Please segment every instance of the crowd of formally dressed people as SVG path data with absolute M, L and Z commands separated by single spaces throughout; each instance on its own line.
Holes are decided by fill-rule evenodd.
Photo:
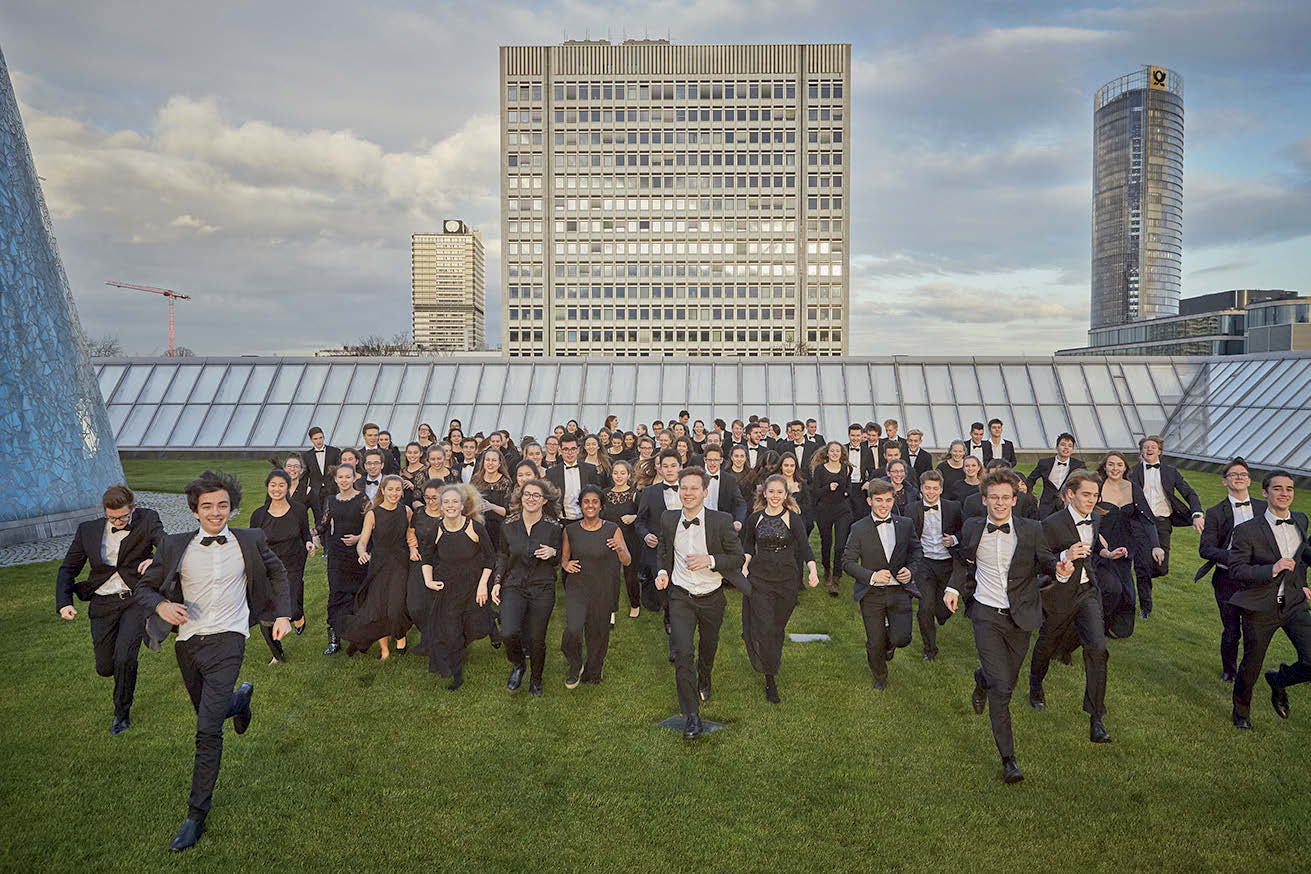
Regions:
M 508 658 L 507 690 L 543 695 L 559 575 L 564 593 L 564 687 L 602 683 L 609 640 L 625 595 L 630 619 L 652 610 L 664 621 L 685 739 L 702 734 L 701 704 L 709 700 L 727 586 L 740 591 L 743 645 L 769 702 L 777 704 L 785 628 L 807 585 L 838 597 L 846 576 L 863 622 L 873 690 L 886 690 L 894 657 L 919 629 L 923 660 L 937 658 L 939 629 L 962 607 L 971 622 L 979 661 L 971 701 L 976 714 L 988 711 L 1005 781 L 1021 780 L 1010 724 L 1010 698 L 1030 653 L 1029 704 L 1046 708 L 1043 681 L 1051 662 L 1082 650 L 1090 741 L 1106 743 L 1107 639 L 1126 639 L 1154 610 L 1153 583 L 1168 571 L 1173 528 L 1192 525 L 1201 535 L 1201 579 L 1210 572 L 1222 623 L 1221 678 L 1233 686 L 1233 724 L 1250 730 L 1250 706 L 1270 640 L 1281 627 L 1294 644 L 1299 661 L 1264 673 L 1276 714 L 1288 717 L 1288 687 L 1311 679 L 1307 519 L 1290 511 L 1296 480 L 1284 471 L 1267 472 L 1255 499 L 1248 464 L 1236 458 L 1221 469 L 1228 497 L 1207 511 L 1179 471 L 1161 460 L 1164 443 L 1157 435 L 1140 440 L 1136 459 L 1112 450 L 1089 469 L 1068 433 L 1023 477 L 1001 420 L 977 423 L 935 463 L 916 428 L 901 436 L 898 422 L 851 424 L 845 442 L 823 438 L 814 419 L 773 425 L 766 418 L 692 423 L 686 410 L 675 420 L 624 430 L 612 415 L 594 432 L 571 420 L 540 440 L 503 431 L 467 434 L 456 420 L 442 437 L 427 423 L 402 447 L 374 423 L 364 425 L 360 448 L 334 448 L 317 426 L 308 431 L 310 447 L 275 459 L 247 528 L 228 527 L 243 497 L 231 476 L 205 471 L 186 490 L 200 530 L 172 534 L 120 484 L 105 491 L 103 518 L 82 524 L 57 577 L 56 607 L 64 620 L 76 617 L 75 596 L 87 601 L 97 673 L 114 677 L 112 734 L 128 729 L 140 644 L 157 649 L 171 631 L 183 680 L 197 714 L 196 755 L 188 816 L 170 848 L 185 849 L 200 839 L 218 770 L 225 719 L 243 734 L 251 720 L 252 683 L 237 683 L 249 629 L 259 625 L 273 663 L 287 662 L 286 636 L 305 632 L 304 577 L 307 560 L 321 550 L 327 558 L 327 655 L 372 653 L 390 660 L 418 648 L 452 693 L 464 687 L 467 650 L 485 637 Z M 809 540 L 819 530 L 819 556 Z

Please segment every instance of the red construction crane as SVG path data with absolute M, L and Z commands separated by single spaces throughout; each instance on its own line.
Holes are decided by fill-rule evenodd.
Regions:
M 176 293 L 174 290 L 114 281 L 107 281 L 105 285 L 138 290 L 164 295 L 168 300 L 168 356 L 175 356 L 174 305 L 174 300 L 191 300 L 189 296 Z

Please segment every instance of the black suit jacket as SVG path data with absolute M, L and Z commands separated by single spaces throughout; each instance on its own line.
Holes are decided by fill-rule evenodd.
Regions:
M 318 490 L 320 494 L 326 494 L 331 491 L 336 491 L 331 489 L 324 490 L 332 482 L 328 469 L 340 464 L 341 452 L 339 448 L 325 444 L 325 469 L 320 468 L 315 450 L 311 448 L 301 452 L 301 458 L 306 472 L 304 478 L 308 479 L 313 487 Z
M 1060 489 L 1052 484 L 1050 476 L 1057 459 L 1054 455 L 1041 459 L 1026 478 L 1029 493 L 1033 494 L 1036 483 L 1041 479 L 1043 486 L 1038 501 L 1039 518 L 1044 518 L 1062 506 L 1063 502 L 1058 500 Z M 1087 468 L 1083 460 L 1072 456 L 1069 461 L 1066 479 L 1076 470 Z
M 1307 585 L 1307 567 L 1311 560 L 1311 545 L 1308 541 L 1308 520 L 1305 514 L 1292 511 L 1291 516 L 1298 533 L 1300 546 L 1294 557 L 1297 566 L 1292 570 L 1273 576 L 1273 566 L 1282 556 L 1269 524 L 1262 513 L 1234 528 L 1229 575 L 1243 587 L 1229 599 L 1229 603 L 1246 610 L 1255 611 L 1275 611 L 1277 607 L 1277 595 L 1281 583 L 1285 584 L 1285 612 L 1301 608 L 1307 602 L 1302 588 Z
M 1061 582 L 1053 574 L 1042 589 L 1043 608 L 1049 613 L 1066 613 L 1073 609 L 1081 588 L 1076 582 L 1080 577 L 1080 570 L 1086 574 L 1087 582 L 1093 592 L 1098 592 L 1094 557 L 1101 549 L 1100 530 L 1100 518 L 1095 511 L 1091 515 L 1092 523 L 1091 546 L 1092 551 L 1088 557 L 1074 561 L 1074 571 L 1068 581 Z M 1059 561 L 1060 554 L 1082 539 L 1074 520 L 1067 508 L 1063 508 L 1044 519 L 1041 523 L 1048 547 Z
M 1206 510 L 1204 518 L 1204 527 L 1199 544 L 1199 554 L 1205 561 L 1195 575 L 1194 582 L 1200 581 L 1205 575 L 1218 565 L 1224 566 L 1217 571 L 1222 573 L 1233 561 L 1230 545 L 1234 527 L 1233 507 L 1227 495 L 1223 501 Z M 1254 519 L 1264 516 L 1267 506 L 1265 501 L 1253 498 L 1250 503 Z
M 1001 447 L 1000 457 L 1014 469 L 1016 462 L 1016 458 L 1012 441 L 1007 440 L 1003 440 Z M 983 458 L 985 465 L 995 457 L 993 449 L 993 445 L 990 438 L 985 438 L 983 446 Z
M 664 513 L 668 511 L 664 498 L 665 483 L 660 479 L 643 489 L 639 495 L 637 517 L 634 523 L 634 529 L 640 539 L 644 539 L 648 534 L 654 534 L 659 538 L 661 534 L 661 521 Z M 721 502 L 723 497 L 721 480 Z M 650 549 L 643 544 L 643 550 Z M 721 475 L 726 472 L 721 470 Z
M 801 456 L 798 460 L 798 471 L 808 468 L 812 455 L 824 445 L 802 440 Z M 775 444 L 775 449 L 781 456 L 785 453 L 790 454 L 797 458 L 796 444 L 786 438 Z
M 1186 481 L 1176 468 L 1161 462 L 1160 471 L 1161 484 L 1171 508 L 1170 520 L 1174 527 L 1191 526 L 1194 515 L 1203 514 L 1200 499 L 1196 492 Z M 1127 477 L 1140 488 L 1144 488 L 1145 476 L 1145 465 L 1141 461 L 1130 469 Z
M 917 479 L 923 473 L 933 469 L 933 459 L 932 454 L 925 449 L 921 448 L 918 452 L 913 462 L 909 458 L 909 450 L 905 451 L 902 456 L 914 471 Z
M 743 548 L 733 525 L 733 518 L 726 512 L 705 509 L 705 532 L 707 551 L 713 558 L 715 571 L 727 582 L 749 596 L 752 588 L 741 572 L 744 556 Z M 683 515 L 682 509 L 665 511 L 660 519 L 657 571 L 662 570 L 670 575 L 670 586 L 674 585 L 672 578 L 674 565 L 674 542 L 677 528 Z
M 135 590 L 142 576 L 136 571 L 140 562 L 151 557 L 163 540 L 165 533 L 158 513 L 151 509 L 136 507 L 130 521 L 130 531 L 121 542 L 116 565 L 106 565 L 102 547 L 107 517 L 83 522 L 78 526 L 65 558 L 58 570 L 56 586 L 56 611 L 73 604 L 74 595 L 85 601 L 89 601 L 94 592 L 117 572 L 129 589 Z M 79 582 L 75 579 L 89 562 L 90 568 L 88 579 Z
M 860 484 L 864 484 L 874 477 L 878 464 L 875 459 L 874 452 L 867 442 L 860 445 Z M 850 461 L 851 443 L 843 444 L 845 460 Z M 809 465 L 806 470 L 809 474 Z
M 874 573 L 885 569 L 890 571 L 894 577 L 903 568 L 910 568 L 912 572 L 922 557 L 921 547 L 912 521 L 909 517 L 893 515 L 889 517 L 894 528 L 895 542 L 891 557 L 885 554 L 881 537 L 877 533 L 872 514 L 863 516 L 852 525 L 843 553 L 843 571 L 854 579 L 853 598 L 858 603 L 874 587 L 870 581 Z
M 957 502 L 940 496 L 938 503 L 942 521 L 942 534 L 959 538 L 964 520 L 961 505 Z M 922 541 L 924 528 L 925 502 L 922 498 L 912 502 L 907 506 L 905 515 L 912 520 L 917 535 Z M 950 547 L 947 552 L 954 554 L 956 547 Z
M 744 523 L 750 508 L 742 492 L 737 478 L 729 471 L 721 466 L 718 476 L 718 486 L 717 507 L 722 512 L 728 512 L 736 522 Z
M 1031 631 L 1041 626 L 1043 617 L 1040 592 L 1040 575 L 1055 576 L 1056 559 L 1048 545 L 1040 523 L 1012 514 L 1011 521 L 1016 541 L 1008 572 L 1007 591 L 1011 618 L 1022 630 Z M 976 587 L 977 553 L 987 520 L 987 516 L 970 518 L 963 525 L 950 587 L 959 592 L 963 604 L 968 607 L 972 602 Z
M 291 616 L 288 580 L 284 565 L 270 549 L 263 530 L 248 528 L 228 528 L 241 548 L 246 574 L 246 595 L 251 625 Z M 163 640 L 177 627 L 168 625 L 155 611 L 159 604 L 166 601 L 183 602 L 183 593 L 179 570 L 184 554 L 198 532 L 194 531 L 166 535 L 155 559 L 136 588 L 136 599 L 147 611 L 145 642 L 150 649 L 159 651 Z
M 580 488 L 589 485 L 596 485 L 600 487 L 604 487 L 601 476 L 595 465 L 579 460 L 578 463 Z M 546 470 L 546 479 L 560 491 L 562 504 L 564 499 L 565 477 L 565 465 L 562 461 Z

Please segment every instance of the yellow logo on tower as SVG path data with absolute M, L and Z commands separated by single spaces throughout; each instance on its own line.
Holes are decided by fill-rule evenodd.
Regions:
M 1168 72 L 1166 68 L 1155 66 L 1149 66 L 1149 87 L 1154 90 L 1167 90 L 1167 82 Z

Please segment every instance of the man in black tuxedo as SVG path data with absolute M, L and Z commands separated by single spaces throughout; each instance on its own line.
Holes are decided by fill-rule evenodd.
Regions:
M 1194 582 L 1198 582 L 1214 568 L 1212 583 L 1222 623 L 1220 647 L 1223 682 L 1232 683 L 1236 681 L 1238 648 L 1241 637 L 1241 611 L 1229 601 L 1242 588 L 1228 570 L 1232 562 L 1231 541 L 1236 526 L 1265 513 L 1266 503 L 1249 495 L 1251 480 L 1249 468 L 1243 459 L 1237 457 L 1222 469 L 1222 479 L 1228 491 L 1226 498 L 1206 511 L 1198 553 L 1205 561 L 1195 575 Z
M 383 450 L 380 444 L 380 429 L 377 424 L 370 422 L 364 425 L 362 429 L 363 445 L 357 449 L 357 455 L 363 461 L 370 451 L 378 451 L 381 456 L 384 468 L 387 466 L 389 453 Z
M 894 489 L 890 483 L 876 478 L 866 485 L 871 511 L 853 523 L 843 553 L 843 570 L 854 579 L 853 596 L 860 609 L 866 633 L 867 658 L 876 692 L 886 689 L 888 676 L 887 662 L 893 659 L 896 648 L 908 646 L 911 638 L 912 619 L 911 596 L 906 586 L 912 582 L 913 569 L 922 559 L 920 542 L 910 518 L 893 515 Z
M 679 472 L 682 466 L 676 450 L 662 450 L 655 459 L 656 481 L 644 488 L 639 496 L 637 515 L 634 525 L 635 532 L 642 541 L 642 567 L 644 580 L 654 583 L 659 567 L 659 555 L 661 520 L 666 512 L 679 509 L 682 505 L 679 495 Z M 664 625 L 667 636 L 671 633 L 668 598 L 661 590 L 647 589 L 643 591 L 643 604 L 649 609 L 662 609 L 664 613 Z M 670 641 L 669 660 L 674 661 L 672 637 Z
M 1006 461 L 1011 468 L 1016 467 L 1016 458 L 1013 443 L 1008 440 L 1004 440 L 1002 436 L 1004 426 L 1002 421 L 996 417 L 988 421 L 989 439 L 984 442 L 983 451 L 983 460 L 985 465 L 995 458 L 1000 458 Z
M 236 477 L 206 471 L 186 487 L 188 503 L 201 526 L 197 531 L 167 535 L 136 591 L 137 602 L 147 611 L 146 645 L 156 652 L 169 633 L 177 631 L 174 652 L 197 717 L 196 749 L 188 816 L 168 849 L 177 852 L 193 846 L 202 835 L 221 761 L 223 722 L 231 716 L 236 733 L 243 734 L 250 724 L 253 687 L 248 681 L 235 690 L 250 627 L 256 623 L 271 623 L 273 639 L 279 641 L 290 632 L 290 601 L 286 569 L 269 547 L 261 529 L 230 529 L 227 522 L 240 503 L 241 489 Z
M 1305 514 L 1290 511 L 1295 491 L 1294 478 L 1287 471 L 1275 470 L 1263 477 L 1262 488 L 1267 505 L 1264 513 L 1234 528 L 1229 571 L 1241 588 L 1230 601 L 1242 611 L 1243 655 L 1233 693 L 1233 722 L 1236 728 L 1251 730 L 1250 706 L 1257 675 L 1261 672 L 1265 653 L 1276 630 L 1282 628 L 1297 652 L 1298 662 L 1265 672 L 1275 713 L 1286 720 L 1290 714 L 1287 687 L 1311 681 L 1311 590 L 1307 584 L 1307 567 L 1311 560 L 1311 544 L 1308 540 L 1308 521 Z
M 1155 434 L 1139 440 L 1141 462 L 1129 470 L 1128 478 L 1142 489 L 1155 515 L 1160 546 L 1164 553 L 1164 561 L 1153 567 L 1147 567 L 1141 562 L 1135 562 L 1138 598 L 1141 618 L 1148 618 L 1153 608 L 1152 593 L 1152 579 L 1167 575 L 1172 528 L 1192 525 L 1199 534 L 1204 530 L 1204 515 L 1198 495 L 1175 468 L 1161 462 L 1163 439 Z
M 888 478 L 889 467 L 893 461 L 902 461 L 906 471 L 905 479 L 918 490 L 919 476 L 905 459 L 900 446 L 896 444 L 889 444 L 883 447 L 883 462 L 873 473 L 873 478 Z
M 153 510 L 135 507 L 134 494 L 124 485 L 109 486 L 102 497 L 105 516 L 79 524 L 56 578 L 56 608 L 61 619 L 73 620 L 77 614 L 73 595 L 89 603 L 87 607 L 97 675 L 114 678 L 113 696 L 114 716 L 109 733 L 116 735 L 130 728 L 130 709 L 133 702 L 138 666 L 138 656 L 144 633 L 145 611 L 136 603 L 134 592 L 165 534 L 159 515 Z M 77 583 L 76 578 L 89 562 L 91 567 L 87 580 Z
M 983 422 L 974 422 L 971 426 L 969 438 L 965 441 L 966 445 L 966 456 L 976 457 L 982 464 L 986 462 L 985 444 L 984 435 L 985 430 Z
M 661 518 L 659 541 L 659 568 L 655 583 L 658 590 L 668 589 L 671 631 L 679 706 L 685 717 L 684 739 L 695 740 L 702 732 L 699 703 L 710 699 L 712 673 L 726 601 L 722 588 L 727 581 L 749 597 L 750 585 L 740 572 L 745 555 L 729 514 L 704 508 L 706 477 L 704 469 L 692 467 L 681 470 L 678 481 L 681 510 L 667 510 Z M 700 651 L 698 656 L 693 635 L 700 631 Z
M 972 625 L 981 667 L 975 670 L 975 687 L 971 702 L 976 714 L 982 715 L 985 706 L 989 709 L 994 737 L 1003 765 L 1003 779 L 1010 784 L 1024 779 L 1015 757 L 1009 703 L 1033 631 L 1042 624 L 1039 575 L 1073 575 L 1072 562 L 1059 564 L 1047 544 L 1040 523 L 1013 515 L 1018 489 L 1018 476 L 1008 469 L 986 474 L 980 486 L 988 506 L 987 516 L 965 521 L 956 553 L 957 563 L 951 582 L 944 595 L 944 603 L 954 613 L 962 596 Z
M 848 430 L 849 442 L 843 446 L 846 453 L 851 476 L 848 500 L 851 506 L 853 520 L 868 514 L 869 508 L 864 487 L 875 476 L 876 462 L 873 449 L 865 436 L 865 431 L 859 423 L 851 423 Z M 823 445 L 819 450 L 822 454 L 820 464 L 827 456 Z
M 364 476 L 357 482 L 357 486 L 372 502 L 381 486 L 381 482 L 384 475 L 382 470 L 385 466 L 385 454 L 378 448 L 365 451 L 363 458 Z
M 791 420 L 787 426 L 787 438 L 778 442 L 776 449 L 780 454 L 787 453 L 792 454 L 797 461 L 799 476 L 801 471 L 807 469 L 812 455 L 821 444 L 805 440 L 803 423 L 799 420 Z
M 301 455 L 311 494 L 317 496 L 316 518 L 321 517 L 328 497 L 336 492 L 332 480 L 331 471 L 341 460 L 341 450 L 327 444 L 322 428 L 315 426 L 308 431 L 311 447 L 303 451 Z
M 722 470 L 723 452 L 719 445 L 707 443 L 703 455 L 705 466 L 709 479 L 705 503 L 707 508 L 729 513 L 733 517 L 735 530 L 740 531 L 750 509 L 736 479 L 730 471 Z
M 581 519 L 582 515 L 579 503 L 579 493 L 585 485 L 599 485 L 599 476 L 595 465 L 578 461 L 579 449 L 579 439 L 574 434 L 567 432 L 560 440 L 561 461 L 547 470 L 547 478 L 560 492 L 562 509 L 561 522 L 566 525 Z
M 804 439 L 809 443 L 817 447 L 825 445 L 826 442 L 823 435 L 818 432 L 818 423 L 816 419 L 812 418 L 808 418 L 805 423 L 805 432 Z
M 1041 481 L 1043 485 L 1041 494 L 1038 499 L 1038 510 L 1039 518 L 1044 518 L 1064 506 L 1060 494 L 1065 478 L 1076 469 L 1085 469 L 1085 463 L 1080 459 L 1073 456 L 1075 441 L 1073 435 L 1067 432 L 1059 435 L 1056 442 L 1056 456 L 1042 458 L 1026 478 L 1027 490 L 1033 495 L 1036 483 Z
M 746 441 L 744 445 L 747 452 L 747 464 L 754 469 L 762 452 L 769 450 L 769 446 L 764 441 L 764 434 L 763 429 L 759 422 L 753 422 L 746 428 Z
M 1044 588 L 1041 596 L 1044 618 L 1032 656 L 1030 675 L 1030 705 L 1038 711 L 1046 707 L 1043 683 L 1052 658 L 1068 636 L 1075 635 L 1082 646 L 1085 675 L 1084 711 L 1090 715 L 1090 739 L 1094 744 L 1112 741 L 1102 723 L 1105 707 L 1108 653 L 1105 638 L 1105 626 L 1100 593 L 1096 579 L 1093 555 L 1104 552 L 1095 509 L 1100 493 L 1100 482 L 1096 474 L 1076 470 L 1064 483 L 1066 509 L 1052 514 L 1041 522 L 1047 545 L 1061 562 L 1073 563 L 1073 575 L 1059 575 Z
M 921 447 L 923 434 L 919 429 L 912 429 L 906 434 L 907 448 L 903 457 L 917 478 L 926 472 L 933 469 L 933 459 L 931 453 Z
M 937 627 L 944 624 L 952 616 L 942 598 L 950 581 L 954 566 L 952 552 L 957 544 L 963 521 L 960 504 L 942 497 L 942 475 L 930 469 L 920 480 L 920 499 L 908 505 L 907 514 L 912 521 L 921 546 L 922 558 L 913 570 L 914 583 L 919 592 L 917 618 L 926 662 L 934 660 L 938 650 L 936 641 Z
M 908 451 L 908 444 L 905 438 L 898 436 L 899 423 L 894 419 L 886 419 L 883 425 L 883 436 L 877 441 L 877 450 L 876 463 L 883 464 L 885 460 L 884 450 L 890 446 L 898 446 L 902 452 L 900 457 L 905 458 Z

